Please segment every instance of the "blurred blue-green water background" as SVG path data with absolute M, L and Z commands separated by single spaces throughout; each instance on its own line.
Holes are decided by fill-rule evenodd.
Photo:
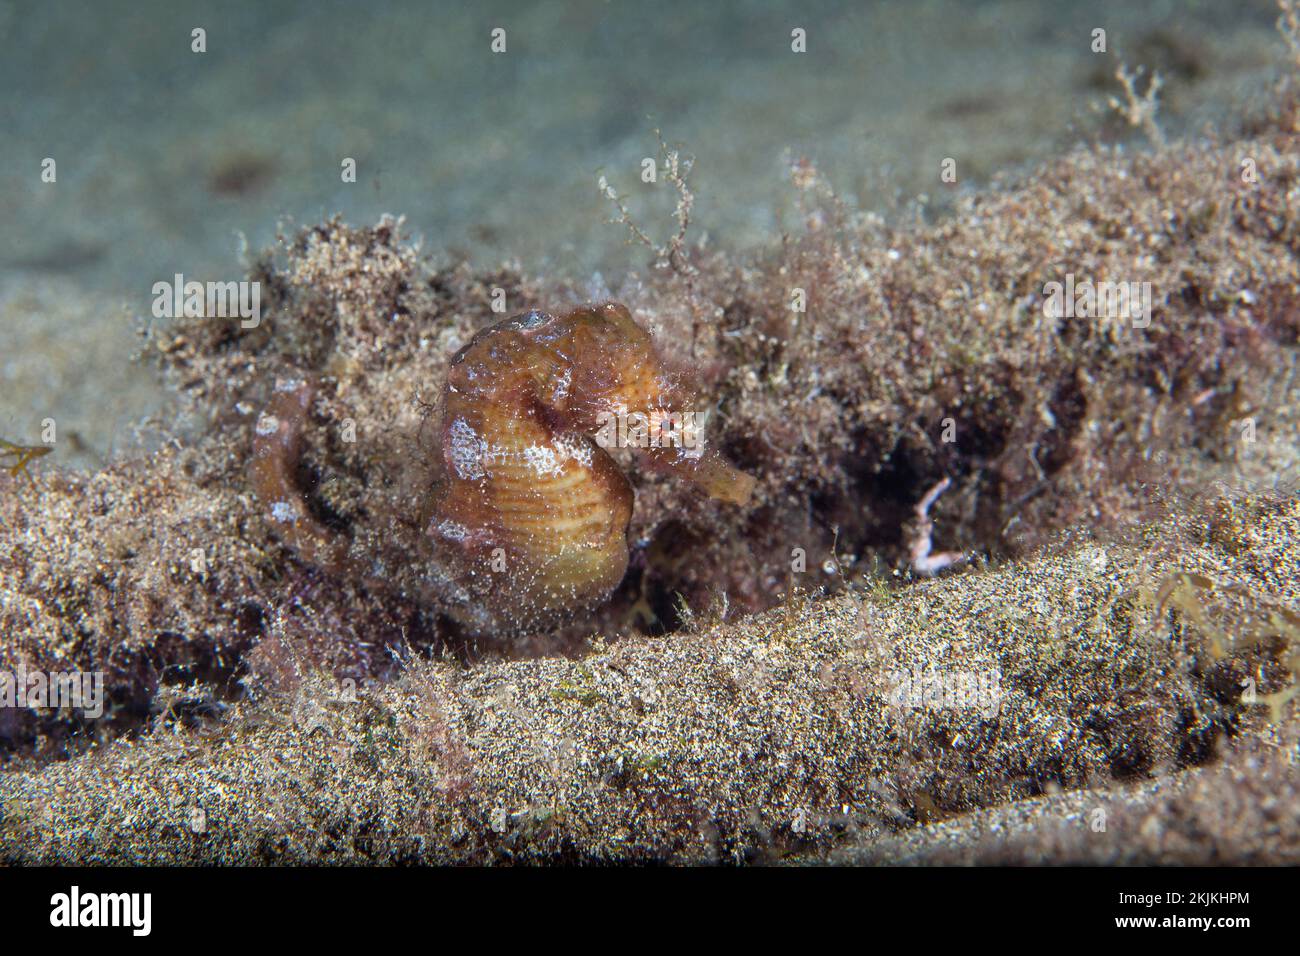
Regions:
M 1118 56 L 1165 74 L 1160 122 L 1173 135 L 1232 123 L 1275 74 L 1282 56 L 1272 0 L 1097 0 L 883 0 L 853 3 L 433 3 L 426 0 L 279 2 L 0 2 L 0 435 L 30 440 L 48 414 L 77 436 L 83 464 L 102 459 L 140 418 L 164 407 L 164 395 L 145 367 L 129 367 L 136 317 L 149 314 L 152 283 L 179 273 L 198 279 L 239 279 L 242 244 L 265 246 L 281 222 L 306 225 L 335 212 L 357 223 L 395 212 L 433 255 L 492 266 L 504 259 L 581 281 L 643 265 L 595 185 L 602 172 L 628 199 L 643 224 L 666 235 L 673 203 L 668 186 L 641 184 L 640 161 L 656 152 L 655 131 L 695 156 L 695 236 L 737 252 L 771 244 L 790 223 L 789 163 L 805 155 L 857 206 L 891 215 L 920 206 L 937 217 L 939 163 L 953 156 L 963 188 L 979 187 L 1000 173 L 1016 174 L 1073 145 L 1124 135 L 1105 104 Z M 1108 54 L 1091 51 L 1092 29 L 1107 30 Z M 356 160 L 357 182 L 341 182 L 343 159 Z M 41 163 L 57 162 L 57 183 L 41 182 Z M 795 28 L 806 30 L 806 53 L 790 50 Z M 491 50 L 492 30 L 505 29 L 506 52 Z M 206 32 L 206 53 L 192 51 L 194 29 Z

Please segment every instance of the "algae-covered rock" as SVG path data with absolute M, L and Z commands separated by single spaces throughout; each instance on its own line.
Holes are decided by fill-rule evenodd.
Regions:
M 876 596 L 854 592 L 658 638 L 634 637 L 603 645 L 578 660 L 495 661 L 467 669 L 458 662 L 412 661 L 396 681 L 355 688 L 313 673 L 291 692 L 237 705 L 223 722 L 191 730 L 159 722 L 152 735 L 67 762 L 7 775 L 0 832 L 7 859 L 28 862 L 190 862 L 662 860 L 696 862 L 802 859 L 832 851 L 878 862 L 922 858 L 958 859 L 944 834 L 1004 816 L 1024 798 L 1042 798 L 1038 822 L 1017 824 L 1020 849 L 1045 827 L 1073 857 L 1104 856 L 1145 817 L 1125 802 L 1135 781 L 1156 778 L 1160 800 L 1185 767 L 1202 766 L 1187 788 L 1231 789 L 1212 782 L 1220 747 L 1236 753 L 1226 773 L 1241 775 L 1245 741 L 1268 753 L 1251 788 L 1218 808 L 1224 826 L 1278 813 L 1257 801 L 1294 799 L 1295 718 L 1272 726 L 1260 699 L 1252 707 L 1224 672 L 1261 674 L 1260 697 L 1296 679 L 1278 660 L 1289 639 L 1268 616 L 1300 600 L 1300 552 L 1288 544 L 1300 530 L 1300 502 L 1255 501 L 1236 553 L 1175 531 L 1173 552 L 1157 561 L 1133 545 L 1084 543 L 1030 560 Z M 1232 643 L 1214 658 L 1211 626 L 1151 602 L 1142 587 L 1180 573 L 1207 579 L 1206 620 L 1217 619 Z M 1181 860 L 1296 860 L 1300 832 L 1282 825 L 1267 846 L 1183 840 Z M 1129 862 L 1160 860 L 1162 843 L 1154 838 L 1122 851 Z M 1109 838 L 1094 839 L 1088 809 L 1110 808 Z M 1221 590 L 1243 603 L 1219 621 L 1216 601 Z M 1018 852 L 986 845 L 979 859 Z

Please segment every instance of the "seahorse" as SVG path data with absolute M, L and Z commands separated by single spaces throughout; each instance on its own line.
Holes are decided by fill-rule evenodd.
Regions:
M 667 367 L 649 335 L 620 303 L 582 305 L 559 317 L 536 309 L 482 329 L 451 360 L 442 402 L 441 447 L 445 475 L 434 494 L 426 533 L 433 546 L 429 579 L 442 607 L 470 631 L 506 635 L 539 631 L 601 604 L 618 585 L 628 567 L 628 531 L 634 492 L 607 446 L 630 443 L 657 469 L 693 482 L 710 496 L 741 506 L 750 500 L 756 482 L 703 442 L 697 396 Z M 302 495 L 293 485 L 299 441 L 295 433 L 311 402 L 312 386 L 305 380 L 278 391 L 270 413 L 257 431 L 252 472 L 254 488 L 279 520 L 281 534 L 307 559 L 338 568 L 344 551 L 310 515 Z

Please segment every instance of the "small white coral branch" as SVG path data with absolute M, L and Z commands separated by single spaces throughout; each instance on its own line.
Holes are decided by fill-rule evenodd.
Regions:
M 1130 73 L 1122 62 L 1117 68 L 1115 76 L 1124 88 L 1125 98 L 1124 102 L 1113 96 L 1108 98 L 1109 105 L 1121 115 L 1132 127 L 1141 128 L 1152 144 L 1159 146 L 1165 143 L 1164 137 L 1156 122 L 1156 114 L 1158 107 L 1158 94 L 1163 85 L 1163 80 L 1158 72 L 1152 72 L 1144 94 L 1139 95 L 1135 85 L 1144 72 L 1141 66 Z
M 960 552 L 943 552 L 932 554 L 933 523 L 929 516 L 929 510 L 940 495 L 950 487 L 952 481 L 947 476 L 932 487 L 915 507 L 915 521 L 908 542 L 912 572 L 920 576 L 931 576 L 944 569 L 966 561 L 969 556 Z

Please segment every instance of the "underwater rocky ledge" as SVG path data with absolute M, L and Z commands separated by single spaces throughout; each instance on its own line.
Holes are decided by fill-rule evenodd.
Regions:
M 34 771 L 6 773 L 1 835 L 9 862 L 202 863 L 609 861 L 764 862 L 830 859 L 846 862 L 1300 863 L 1294 705 L 1263 692 L 1252 707 L 1240 701 L 1242 676 L 1259 670 L 1274 694 L 1294 680 L 1296 618 L 1273 618 L 1300 598 L 1300 503 L 1269 498 L 1234 504 L 1209 527 L 1190 521 L 1141 541 L 1103 546 L 1090 542 L 1000 569 L 917 584 L 894 594 L 804 599 L 734 624 L 714 624 L 665 638 L 623 638 L 582 657 L 486 663 L 415 661 L 394 681 L 365 688 L 349 701 L 335 682 L 307 673 L 292 692 L 234 705 L 221 723 L 188 730 L 158 722 L 151 734 Z M 888 704 L 890 674 L 928 668 L 1001 673 L 995 709 L 902 707 Z M 1171 626 L 1170 608 L 1204 606 Z

